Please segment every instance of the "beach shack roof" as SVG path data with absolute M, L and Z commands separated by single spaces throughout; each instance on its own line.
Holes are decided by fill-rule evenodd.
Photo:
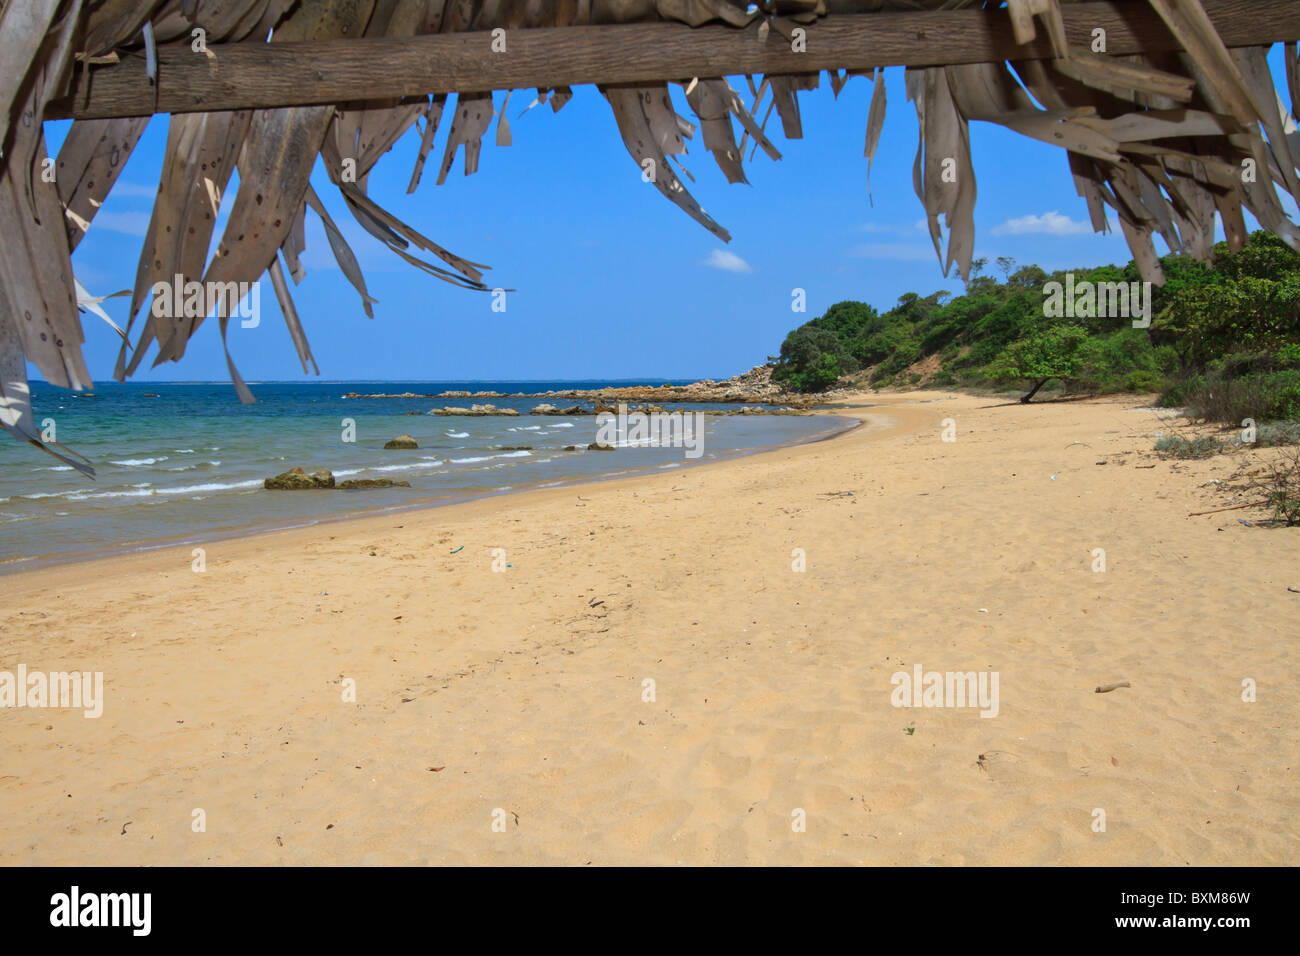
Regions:
M 369 316 L 373 305 L 356 259 L 308 180 L 318 155 L 351 216 L 395 254 L 429 275 L 472 290 L 488 290 L 484 269 L 411 228 L 368 196 L 367 179 L 376 162 L 414 125 L 422 140 L 407 192 L 415 192 L 439 126 L 449 126 L 436 179 L 442 183 L 462 147 L 467 175 L 496 116 L 495 144 L 511 144 L 505 105 L 494 112 L 492 91 L 523 90 L 558 112 L 577 83 L 595 83 L 608 102 L 624 144 L 664 197 L 725 242 L 730 234 L 703 210 L 671 165 L 697 133 L 730 183 L 744 182 L 746 154 L 781 158 L 775 138 L 801 138 L 798 93 L 816 88 L 824 70 L 834 93 L 857 75 L 875 83 L 863 137 L 868 174 L 886 110 L 882 67 L 902 65 L 920 133 L 912 179 L 942 268 L 967 278 L 973 252 L 975 187 L 967 123 L 986 120 L 1062 148 L 1095 230 L 1107 232 L 1112 211 L 1146 280 L 1163 281 L 1153 233 L 1174 250 L 1208 261 L 1219 217 L 1230 248 L 1245 242 L 1244 210 L 1297 249 L 1300 233 L 1283 211 L 1277 188 L 1297 197 L 1300 7 L 1296 0 L 988 0 L 351 0 L 0 0 L 0 426 L 91 474 L 90 464 L 42 439 L 32 420 L 24 360 L 30 360 L 50 383 L 79 390 L 92 384 L 81 350 L 83 311 L 107 315 L 74 278 L 70 260 L 154 112 L 171 114 L 160 183 L 136 274 L 114 377 L 124 381 L 156 344 L 154 364 L 179 360 L 205 315 L 216 315 L 223 341 L 237 286 L 268 275 L 306 373 L 316 365 L 290 291 L 302 278 L 306 210 L 321 218 L 333 253 Z M 178 275 L 209 290 L 200 310 L 143 309 L 155 284 Z M 1283 42 L 1289 110 L 1275 88 L 1264 56 L 1274 42 Z M 43 120 L 74 120 L 52 165 L 46 155 Z M 668 84 L 681 84 L 694 121 L 676 114 Z M 207 256 L 221 202 L 231 210 L 214 255 Z M 253 400 L 227 353 L 229 371 L 242 401 Z M 222 196 L 235 168 L 240 172 L 234 197 Z

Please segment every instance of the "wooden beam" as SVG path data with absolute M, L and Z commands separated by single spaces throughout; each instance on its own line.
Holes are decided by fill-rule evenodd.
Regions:
M 743 29 L 723 25 L 689 26 L 669 22 L 506 30 L 506 52 L 493 53 L 491 32 L 479 31 L 398 38 L 360 38 L 298 43 L 249 42 L 211 46 L 207 55 L 193 52 L 188 41 L 160 46 L 157 89 L 147 80 L 142 54 L 126 53 L 120 63 L 79 70 L 72 94 L 46 110 L 46 118 L 94 118 L 350 102 L 399 96 L 584 84 L 613 84 L 750 74 L 812 73 L 823 69 L 937 65 L 1051 57 L 1052 51 L 1041 28 L 1034 44 L 1017 45 L 1006 11 L 954 10 L 946 11 L 831 15 L 806 26 L 806 52 L 793 53 L 790 42 L 773 30 L 761 41 L 756 24 Z M 1176 50 L 1178 42 L 1144 0 L 1061 4 L 1069 40 L 1090 48 L 1096 28 L 1106 30 L 1106 53 L 1115 55 Z M 1295 0 L 1203 0 L 1203 5 L 1227 46 L 1247 46 L 1300 40 L 1300 4 Z

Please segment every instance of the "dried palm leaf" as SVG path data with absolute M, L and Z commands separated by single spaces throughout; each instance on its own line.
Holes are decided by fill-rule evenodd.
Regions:
M 179 114 L 171 116 L 160 184 L 138 265 L 127 325 L 128 334 L 140 309 L 158 282 L 171 284 L 179 274 L 182 282 L 199 277 L 203 272 L 223 195 L 237 162 L 252 116 L 250 110 L 219 113 Z M 159 363 L 169 351 L 174 337 L 181 335 L 180 352 L 191 331 L 184 316 L 154 315 L 151 308 L 128 366 L 124 349 L 119 352 L 114 374 L 119 382 L 135 372 L 153 339 L 159 342 Z
M 45 442 L 36 427 L 32 413 L 29 387 L 26 374 L 25 350 L 14 324 L 4 289 L 0 286 L 0 427 L 18 439 L 29 443 L 91 478 L 95 477 L 95 470 L 88 460 L 54 442 Z
M 742 165 L 742 153 L 735 139 L 735 132 L 731 120 L 734 94 L 723 79 L 705 79 L 696 81 L 688 89 L 686 95 L 692 109 L 700 121 L 705 146 L 712 154 L 717 164 L 729 183 L 747 182 Z
M 0 10 L 0 108 L 0 149 L 8 142 L 12 110 L 19 104 L 18 93 L 31 68 L 40 65 L 38 54 L 63 0 L 25 0 L 25 2 L 10 2 Z
M 56 162 L 57 189 L 65 214 L 69 248 L 75 250 L 125 165 L 150 117 L 129 117 L 116 119 L 78 120 L 72 123 L 60 148 Z
M 256 282 L 287 236 L 309 185 L 309 175 L 334 111 L 330 105 L 255 111 L 239 161 L 240 184 L 223 237 L 203 279 L 205 289 L 219 289 L 215 302 L 224 348 L 229 319 L 239 302 L 227 284 Z M 180 331 L 160 349 L 158 361 L 179 359 L 202 318 L 186 318 Z M 227 365 L 242 403 L 254 401 L 251 393 L 242 382 L 226 347 Z
M 0 237 L 0 286 L 6 298 L 6 307 L 26 355 L 50 384 L 78 390 L 93 384 L 80 350 L 84 340 L 79 319 L 69 249 L 56 187 L 33 175 L 27 166 L 11 160 L 0 172 Z M 46 159 L 42 127 L 20 123 L 14 130 L 14 158 L 33 154 L 33 166 L 43 168 Z M 30 182 L 30 195 L 25 196 L 24 179 Z
M 273 257 L 267 270 L 285 322 L 298 354 L 304 374 L 309 373 L 309 365 L 316 376 L 320 374 L 306 337 L 297 311 L 284 276 L 278 257 Z
M 1148 0 L 1192 59 L 1203 70 L 1198 78 L 1203 92 L 1213 95 L 1235 119 L 1245 127 L 1255 120 L 1255 110 L 1248 90 L 1232 58 L 1198 0 Z
M 425 123 L 416 162 L 407 189 L 408 194 L 415 192 L 422 175 L 422 171 L 432 146 L 435 134 L 439 125 L 446 98 L 445 94 L 439 94 L 432 97 L 427 106 L 424 119 Z
M 320 218 L 333 254 L 342 272 L 361 296 L 363 309 L 368 318 L 374 319 L 372 304 L 378 301 L 369 295 L 361 270 L 354 254 L 345 239 L 313 188 L 309 184 L 306 194 L 306 202 Z
M 602 90 L 612 109 L 626 148 L 644 174 L 648 175 L 658 191 L 723 241 L 730 241 L 730 234 L 707 214 L 685 188 L 670 166 L 666 155 L 684 153 L 685 149 L 668 96 L 665 84 L 657 87 L 613 87 Z
M 464 146 L 464 173 L 467 177 L 477 171 L 482 136 L 486 131 L 493 115 L 492 96 L 490 92 L 463 92 L 458 94 L 452 122 L 437 182 L 440 186 L 444 183 L 459 148 Z

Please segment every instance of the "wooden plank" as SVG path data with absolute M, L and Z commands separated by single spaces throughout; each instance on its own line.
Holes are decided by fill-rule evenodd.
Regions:
M 584 83 L 615 84 L 747 74 L 799 74 L 825 69 L 947 65 L 1054 56 L 1049 40 L 1041 33 L 1032 44 L 1016 45 L 1009 15 L 1003 10 L 955 10 L 894 13 L 834 14 L 807 26 L 806 52 L 795 53 L 775 29 L 760 41 L 757 25 L 742 29 L 719 24 L 694 28 L 678 23 L 645 23 L 508 30 L 506 52 L 492 53 L 490 31 L 479 31 L 397 38 L 357 38 L 297 43 L 249 42 L 210 46 L 211 55 L 193 52 L 188 42 L 160 46 L 157 100 L 140 54 L 123 55 L 122 62 L 81 71 L 71 96 L 48 107 L 46 118 L 93 118 L 334 103 L 457 91 L 569 86 Z M 1062 8 L 1068 41 L 1090 48 L 1095 28 L 1106 30 L 1106 54 L 1121 55 L 1179 49 L 1177 39 L 1144 0 L 1064 4 Z M 1204 0 L 1204 8 L 1227 46 L 1247 46 L 1300 40 L 1300 5 L 1294 0 Z

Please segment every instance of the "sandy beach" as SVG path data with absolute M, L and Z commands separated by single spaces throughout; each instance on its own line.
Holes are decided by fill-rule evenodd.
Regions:
M 1233 472 L 1241 458 L 1166 462 L 1153 454 L 1154 433 L 1186 427 L 1129 396 L 1023 406 L 988 398 L 917 392 L 863 397 L 836 410 L 865 424 L 835 439 L 662 474 L 535 491 L 440 508 L 213 543 L 198 574 L 189 547 L 4 577 L 0 669 L 103 671 L 105 704 L 98 720 L 67 710 L 0 709 L 0 862 L 7 864 L 918 864 L 1247 865 L 1295 863 L 1300 842 L 1299 704 L 1300 532 L 1242 525 L 1263 515 L 1250 509 L 1187 517 L 1231 502 L 1210 483 Z M 968 707 L 893 707 L 891 674 L 924 670 L 996 672 L 1001 696 L 995 718 Z M 1245 679 L 1256 682 L 1256 701 L 1242 701 Z M 940 439 L 949 418 L 957 440 Z

